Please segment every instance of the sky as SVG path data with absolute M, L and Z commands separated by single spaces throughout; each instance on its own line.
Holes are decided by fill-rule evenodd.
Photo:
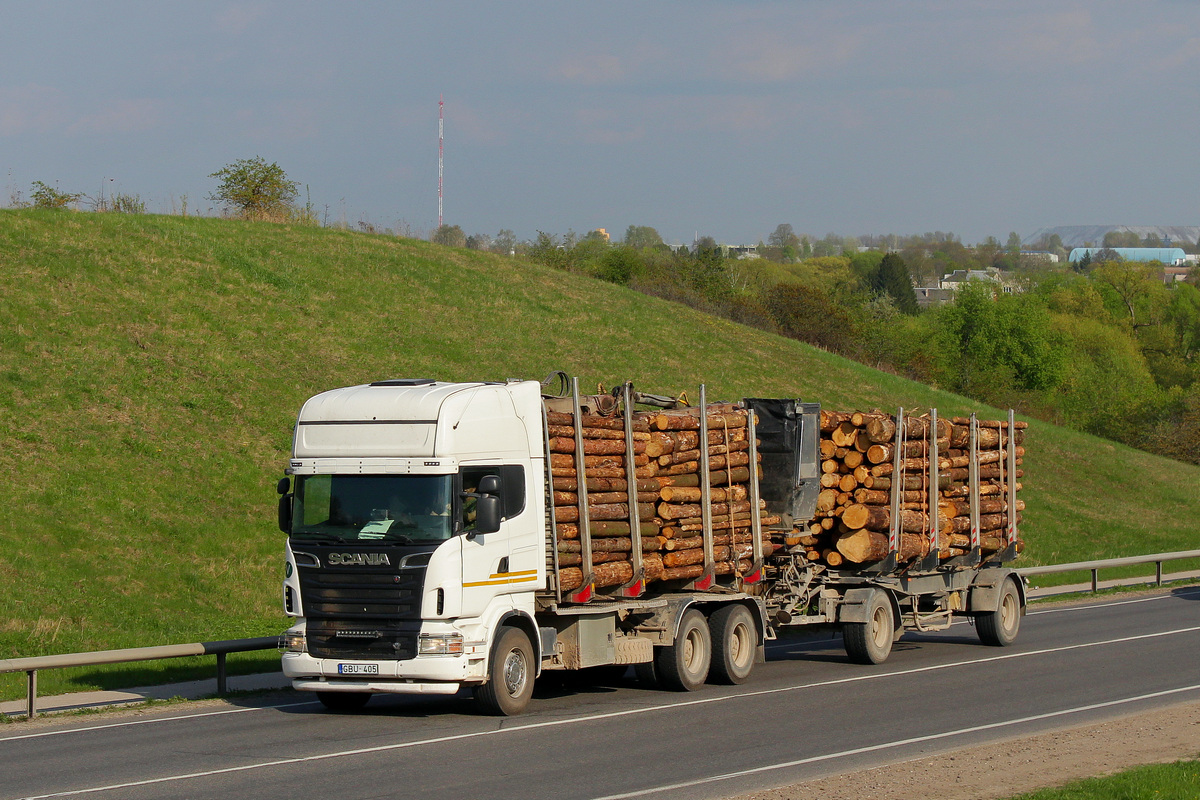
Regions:
M 444 220 L 470 234 L 511 229 L 520 238 L 604 228 L 618 239 L 630 225 L 655 227 L 667 242 L 691 243 L 698 234 L 731 244 L 764 241 L 781 222 L 812 236 L 953 232 L 969 243 L 1060 225 L 1197 225 L 1200 217 L 1200 4 L 1194 0 L 1062 1 L 793 0 L 789 2 L 399 2 L 95 2 L 0 0 L 0 206 L 38 180 L 67 192 L 136 194 L 155 212 L 216 213 L 214 172 L 237 160 L 259 156 L 282 167 L 325 222 L 370 225 L 428 237 L 438 219 L 438 100 L 444 98 Z

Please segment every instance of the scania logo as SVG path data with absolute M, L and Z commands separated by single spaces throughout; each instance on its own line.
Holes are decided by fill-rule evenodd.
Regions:
M 391 565 L 388 555 L 383 553 L 330 553 L 327 560 L 330 565 L 343 565 L 347 566 L 356 565 L 370 566 Z

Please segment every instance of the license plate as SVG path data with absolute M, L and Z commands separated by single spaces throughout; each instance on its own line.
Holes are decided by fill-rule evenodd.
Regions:
M 377 664 L 352 664 L 338 663 L 338 673 L 344 675 L 375 675 L 379 674 L 379 668 Z

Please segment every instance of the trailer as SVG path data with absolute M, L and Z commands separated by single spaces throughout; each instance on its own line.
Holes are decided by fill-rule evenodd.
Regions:
M 710 404 L 701 385 L 697 400 L 636 392 L 631 384 L 586 396 L 560 372 L 552 380 L 461 383 L 402 379 L 332 390 L 308 399 L 298 414 L 287 476 L 280 481 L 279 526 L 288 536 L 282 604 L 295 623 L 281 636 L 283 670 L 297 690 L 312 691 L 331 709 L 361 708 L 374 693 L 453 694 L 468 688 L 488 714 L 518 714 L 528 705 L 536 678 L 546 672 L 633 668 L 638 678 L 664 688 L 691 692 L 707 682 L 742 684 L 764 657 L 764 642 L 790 630 L 839 629 L 851 661 L 880 664 L 904 630 L 934 631 L 969 616 L 985 644 L 1004 646 L 1015 640 L 1025 607 L 1025 585 L 1007 564 L 1019 552 L 1015 421 L 1009 413 L 1005 473 L 1007 524 L 1000 543 L 980 537 L 978 422 L 971 417 L 969 447 L 959 447 L 955 488 L 970 503 L 970 534 L 957 534 L 957 548 L 944 543 L 937 488 L 947 484 L 935 409 L 915 421 L 900 408 L 891 418 L 895 426 L 890 507 L 872 506 L 867 517 L 889 521 L 887 531 L 861 529 L 881 557 L 862 563 L 825 563 L 792 540 L 816 518 L 822 483 L 820 404 L 790 399 L 754 399 Z M 929 487 L 920 536 L 905 531 L 913 519 L 911 482 Z M 925 453 L 929 471 L 911 477 L 902 454 L 915 448 Z M 647 456 L 676 442 L 702 443 L 694 450 Z M 926 543 L 918 558 L 908 551 L 917 537 Z M 915 445 L 914 430 L 929 430 L 926 443 Z M 657 441 L 652 426 L 666 426 Z

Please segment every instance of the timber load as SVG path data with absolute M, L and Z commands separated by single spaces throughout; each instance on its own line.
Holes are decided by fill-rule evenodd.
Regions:
M 711 574 L 719 576 L 748 576 L 755 568 L 754 517 L 758 516 L 762 555 L 768 555 L 779 547 L 766 531 L 782 519 L 768 514 L 764 502 L 753 503 L 750 482 L 752 463 L 747 409 L 731 404 L 708 404 L 702 426 L 699 408 L 684 408 L 633 412 L 627 436 L 625 416 L 581 412 L 578 441 L 573 412 L 547 411 L 548 470 L 550 474 L 548 505 L 553 507 L 555 561 L 560 592 L 579 590 L 590 573 L 590 584 L 597 589 L 629 585 L 638 581 L 689 581 L 706 576 L 705 525 L 711 532 Z M 586 513 L 586 544 L 581 516 Z M 583 563 L 590 549 L 590 564 Z
M 973 444 L 971 418 L 938 419 L 935 414 L 897 416 L 881 412 L 843 412 L 820 410 L 820 488 L 812 521 L 795 520 L 792 531 L 775 531 L 772 539 L 789 553 L 802 555 L 809 561 L 840 569 L 867 567 L 893 556 L 897 570 L 918 563 L 929 567 L 960 557 L 975 556 L 975 564 L 1001 551 L 1020 553 L 1025 544 L 1015 535 L 1025 504 L 1020 498 L 1026 422 L 975 419 Z

